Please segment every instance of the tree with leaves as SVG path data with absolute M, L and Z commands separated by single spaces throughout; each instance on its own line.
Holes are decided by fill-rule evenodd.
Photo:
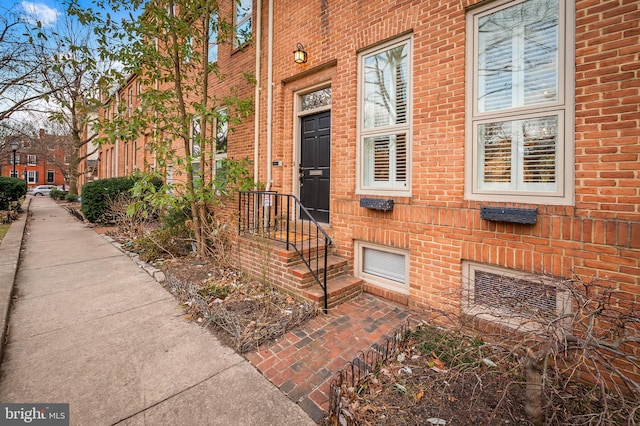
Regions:
M 99 123 L 99 144 L 115 144 L 121 141 L 135 141 L 142 135 L 146 136 L 146 146 L 155 156 L 155 172 L 165 179 L 169 167 L 174 171 L 175 181 L 166 183 L 171 186 L 159 191 L 152 191 L 154 207 L 171 208 L 181 199 L 189 206 L 191 227 L 199 256 L 207 256 L 207 239 L 208 207 L 224 194 L 224 186 L 232 175 L 245 183 L 252 182 L 240 163 L 227 160 L 234 170 L 224 181 L 215 177 L 216 128 L 222 123 L 237 123 L 252 112 L 252 101 L 239 96 L 235 87 L 213 90 L 213 86 L 225 78 L 214 59 L 210 57 L 211 47 L 217 44 L 231 42 L 232 26 L 221 17 L 218 2 L 213 0 L 158 0 L 144 4 L 120 0 L 99 2 L 98 7 L 120 12 L 124 10 L 130 13 L 129 18 L 116 21 L 108 13 L 96 27 L 103 59 L 109 58 L 124 64 L 119 77 L 110 81 L 111 86 L 102 88 L 113 95 L 111 101 L 116 113 Z M 138 107 L 130 111 L 124 103 L 118 103 L 117 89 L 132 77 L 139 79 Z M 70 10 L 82 21 L 95 20 L 96 14 L 72 4 Z M 253 83 L 248 75 L 247 85 Z

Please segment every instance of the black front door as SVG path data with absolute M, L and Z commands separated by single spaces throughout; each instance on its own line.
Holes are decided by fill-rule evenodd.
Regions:
M 330 168 L 330 129 L 331 115 L 329 111 L 303 117 L 301 125 L 300 197 L 302 203 L 316 220 L 323 223 L 329 223 Z

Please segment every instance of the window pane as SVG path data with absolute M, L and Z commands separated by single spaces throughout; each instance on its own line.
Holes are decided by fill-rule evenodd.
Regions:
M 486 183 L 492 183 L 503 182 L 510 183 L 512 180 L 511 172 L 512 154 L 512 135 L 510 123 L 497 122 L 485 124 L 479 126 L 479 134 L 480 148 L 484 155 L 481 159 L 483 170 L 483 181 Z
M 524 105 L 536 104 L 558 100 L 558 17 L 556 12 L 556 16 L 540 20 L 525 26 L 525 45 L 524 60 L 526 67 L 524 78 Z
M 553 184 L 557 182 L 556 171 L 557 167 L 556 163 L 557 159 L 556 153 L 557 145 L 557 130 L 558 124 L 556 115 L 552 117 L 546 117 L 524 121 L 524 127 L 523 178 L 524 183 L 549 183 Z
M 198 156 L 200 153 L 200 141 L 201 127 L 200 118 L 197 118 L 192 120 L 192 156 Z
M 402 283 L 406 282 L 405 260 L 405 256 L 401 254 L 373 249 L 368 247 L 363 247 L 363 272 Z
M 242 0 L 236 3 L 236 23 L 240 23 L 244 18 L 250 17 L 252 8 L 252 0 Z
M 478 74 L 478 111 L 483 112 L 550 102 L 558 100 L 558 50 L 559 11 L 558 0 L 530 0 L 481 17 L 478 21 L 478 54 L 477 58 Z
M 369 128 L 407 123 L 407 101 L 408 71 L 407 56 L 408 44 L 404 44 L 365 58 L 364 63 L 364 127 Z
M 478 125 L 478 144 L 479 154 L 478 158 L 479 180 L 479 189 L 546 191 L 557 191 L 558 171 L 557 156 L 558 148 L 558 115 L 531 119 L 487 123 Z
M 227 154 L 228 138 L 228 119 L 226 115 L 226 110 L 219 111 L 219 116 L 216 122 L 216 154 Z
M 407 172 L 407 139 L 406 134 L 399 134 L 397 135 L 389 135 L 365 138 L 365 155 L 364 182 L 365 186 L 391 187 L 406 188 Z
M 243 45 L 251 39 L 252 26 L 251 25 L 251 20 L 247 20 L 242 24 L 237 27 L 236 32 L 236 42 L 237 42 L 236 46 L 239 47 Z
M 252 0 L 242 0 L 236 4 L 235 26 L 236 32 L 236 47 L 242 46 L 251 39 L 252 25 L 251 21 L 252 7 Z
M 317 91 L 306 94 L 301 97 L 301 111 L 306 111 L 325 106 L 331 106 L 331 88 L 325 88 Z
M 211 17 L 210 26 L 209 40 L 208 59 L 209 62 L 217 62 L 218 58 L 218 14 L 214 13 Z

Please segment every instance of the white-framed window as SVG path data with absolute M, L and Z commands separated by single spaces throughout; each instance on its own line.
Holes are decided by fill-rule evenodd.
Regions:
M 132 158 L 132 169 L 135 170 L 137 169 L 137 140 L 135 140 L 133 141 Z
M 37 172 L 35 171 L 28 171 L 27 174 L 28 183 L 37 183 Z
M 55 173 L 53 169 L 48 169 L 47 172 L 47 183 L 53 183 L 55 178 Z
M 504 0 L 471 10 L 467 16 L 467 61 L 466 168 L 465 195 L 467 199 L 555 204 L 573 204 L 573 156 L 574 88 L 572 75 L 574 67 L 574 27 L 573 0 Z
M 133 107 L 133 86 L 131 86 L 128 88 L 127 107 L 127 112 L 128 116 L 131 116 L 132 115 Z
M 125 140 L 124 145 L 124 171 L 125 175 L 129 175 L 129 142 Z
M 116 169 L 116 152 L 114 148 L 111 148 L 110 151 L 110 177 L 116 177 L 117 170 Z
M 209 37 L 208 44 L 209 42 L 208 53 L 208 62 L 210 63 L 217 62 L 218 60 L 218 13 L 216 12 L 212 14 L 210 20 Z
M 215 168 L 214 173 L 216 180 L 220 181 L 225 179 L 226 169 L 225 170 L 226 163 L 225 161 L 228 155 L 228 110 L 224 108 L 219 110 L 215 122 L 216 135 L 215 136 L 215 149 L 214 162 Z
M 234 45 L 235 48 L 239 48 L 251 40 L 252 32 L 252 0 L 238 0 L 240 1 L 234 1 L 235 14 L 234 12 L 234 26 L 235 30 Z
M 16 169 L 15 173 L 14 170 L 10 170 L 10 177 L 17 178 L 19 178 L 19 173 Z
M 196 117 L 192 119 L 191 126 L 191 150 L 192 162 L 199 162 L 200 160 L 199 155 L 200 157 L 201 135 L 201 129 L 202 121 L 200 117 Z
M 409 294 L 409 251 L 361 241 L 355 241 L 355 264 L 354 268 L 356 276 L 370 283 L 378 286 L 398 293 L 405 294 Z
M 411 61 L 412 43 L 412 36 L 407 36 L 363 52 L 359 56 L 359 133 L 358 156 L 358 185 L 357 189 L 359 193 L 385 194 L 405 196 L 410 195 L 411 157 L 411 139 L 412 65 Z
M 37 163 L 37 156 L 35 155 L 27 155 L 27 164 L 30 165 L 36 165 Z
M 568 288 L 563 287 L 558 279 L 549 276 L 539 275 L 468 261 L 463 261 L 462 267 L 463 274 L 462 311 L 469 315 L 523 330 L 534 330 L 552 321 L 562 326 L 566 325 L 568 315 L 571 311 L 571 296 Z

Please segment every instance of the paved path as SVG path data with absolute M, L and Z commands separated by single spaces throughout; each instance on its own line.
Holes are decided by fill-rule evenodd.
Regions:
M 338 306 L 328 314 L 320 314 L 301 326 L 289 332 L 275 342 L 263 345 L 259 350 L 246 354 L 247 359 L 254 364 L 259 371 L 290 398 L 297 403 L 314 419 L 320 420 L 328 410 L 330 384 L 336 373 L 357 355 L 359 351 L 367 352 L 373 344 L 380 344 L 392 338 L 397 328 L 406 324 L 415 325 L 418 315 L 406 308 L 383 300 L 368 294 L 364 294 L 358 298 Z
M 294 403 L 244 359 L 219 343 L 210 333 L 193 323 L 185 322 L 174 298 L 126 255 L 74 218 L 48 197 L 36 197 L 31 200 L 30 210 L 33 215 L 29 223 L 17 274 L 0 379 L 0 402 L 69 403 L 71 425 L 311 425 L 315 423 Z M 0 264 L 12 263 L 5 250 L 3 241 L 0 251 Z

